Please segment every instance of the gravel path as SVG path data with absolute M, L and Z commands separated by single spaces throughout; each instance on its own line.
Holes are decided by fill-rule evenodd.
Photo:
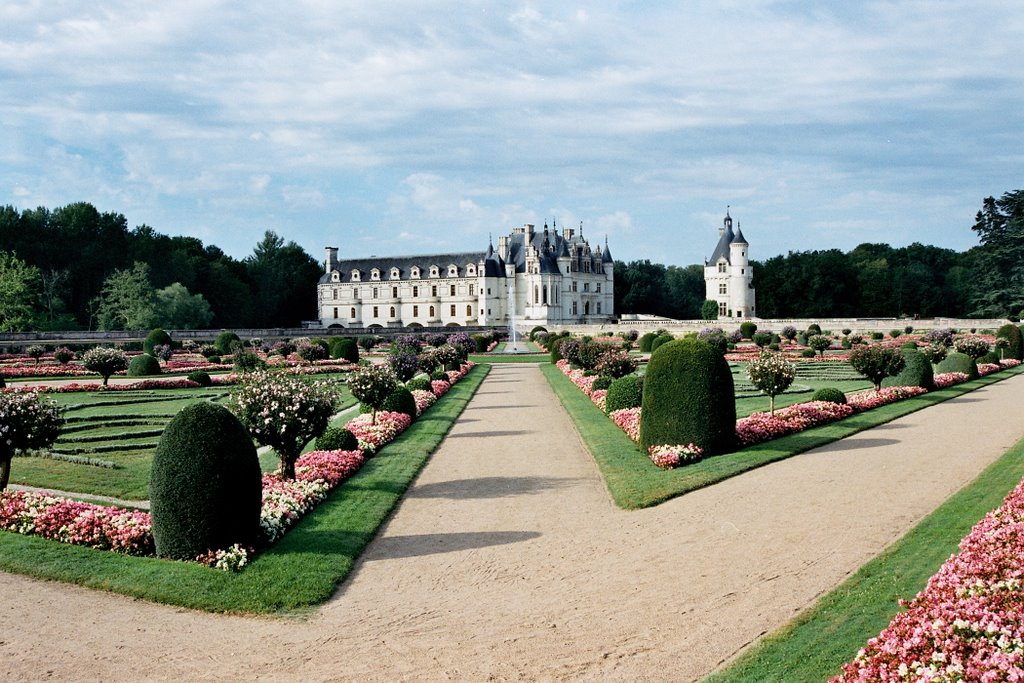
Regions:
M 645 511 L 625 512 L 613 506 L 592 462 L 537 367 L 528 365 L 496 365 L 459 421 L 336 596 L 306 621 L 221 616 L 156 605 L 60 584 L 0 573 L 0 678 L 7 680 L 545 680 L 556 679 L 693 680 L 711 671 L 762 634 L 779 627 L 902 534 L 1024 435 L 1024 422 L 1010 418 L 1024 412 L 1024 378 L 1015 377 L 806 454 L 759 469 Z

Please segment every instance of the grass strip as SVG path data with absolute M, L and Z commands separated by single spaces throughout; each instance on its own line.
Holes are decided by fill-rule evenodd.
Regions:
M 36 577 L 63 581 L 158 602 L 214 612 L 287 614 L 302 611 L 328 600 L 352 569 L 356 560 L 454 423 L 488 373 L 488 367 L 476 367 L 406 431 L 367 462 L 356 475 L 333 491 L 321 505 L 240 573 L 228 573 L 187 562 L 126 556 L 8 532 L 0 532 L 0 569 Z
M 469 359 L 475 363 L 480 364 L 528 363 L 550 363 L 550 358 L 548 354 L 542 354 L 532 353 L 530 354 L 508 354 L 504 355 L 498 354 L 470 354 Z
M 757 468 L 829 443 L 1024 372 L 1024 365 L 998 372 L 978 379 L 869 410 L 842 420 L 746 448 L 736 452 L 708 458 L 693 464 L 667 471 L 659 468 L 585 395 L 553 365 L 541 365 L 540 369 L 574 422 L 577 430 L 598 465 L 610 494 L 617 505 L 625 509 L 637 509 L 651 506 Z
M 756 681 L 823 681 L 839 673 L 842 665 L 853 658 L 869 639 L 879 634 L 899 610 L 898 598 L 910 599 L 925 587 L 927 581 L 957 548 L 959 542 L 982 517 L 1000 505 L 1005 497 L 1024 477 L 1024 440 L 1021 441 L 896 542 L 789 624 L 763 640 L 725 669 L 706 678 L 704 683 L 732 683 Z

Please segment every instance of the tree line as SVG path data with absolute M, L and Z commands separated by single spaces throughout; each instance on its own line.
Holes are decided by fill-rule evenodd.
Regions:
M 964 252 L 916 243 L 898 249 L 886 244 L 864 243 L 847 252 L 837 249 L 791 252 L 762 261 L 752 261 L 757 315 L 766 318 L 869 317 L 995 317 L 1022 316 L 1024 307 L 1024 190 L 1005 193 L 1001 198 L 986 197 L 971 229 L 978 235 L 980 244 Z M 615 262 L 615 309 L 617 313 L 644 313 L 679 319 L 700 319 L 705 293 L 702 265 L 668 266 L 645 261 Z
M 9 205 L 0 208 L 0 330 L 146 329 L 151 327 L 186 328 L 292 327 L 316 315 L 315 284 L 321 273 L 321 264 L 298 245 L 267 230 L 250 255 L 240 261 L 194 237 L 162 235 L 146 224 L 131 229 L 121 213 L 99 212 L 92 204 L 79 202 L 51 210 L 43 207 L 21 211 Z

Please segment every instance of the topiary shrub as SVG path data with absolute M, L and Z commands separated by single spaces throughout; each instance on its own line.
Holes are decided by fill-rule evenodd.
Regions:
M 816 352 L 812 349 L 808 348 L 809 349 L 804 349 L 800 352 L 801 357 L 808 358 L 812 358 L 816 356 Z
M 639 348 L 642 353 L 650 353 L 652 344 L 658 335 L 652 332 L 648 332 L 640 337 L 638 343 Z
M 683 339 L 663 345 L 651 358 L 645 375 L 640 428 L 640 444 L 645 453 L 651 446 L 666 444 L 677 445 L 696 444 L 707 455 L 726 452 L 734 446 L 736 414 L 733 378 L 728 364 L 722 355 L 706 343 L 693 339 Z
M 214 344 L 221 356 L 232 353 L 232 342 L 240 342 L 240 339 L 236 333 L 227 330 L 220 333 L 216 338 Z
M 407 388 L 399 386 L 394 389 L 386 398 L 381 407 L 383 411 L 404 413 L 415 419 L 417 414 L 415 400 L 411 393 Z
M 591 385 L 591 389 L 595 391 L 598 390 L 607 390 L 614 380 L 613 377 L 606 375 L 602 375 L 597 377 Z
M 858 345 L 850 354 L 849 361 L 852 367 L 860 374 L 866 377 L 873 383 L 876 392 L 881 388 L 881 383 L 885 378 L 897 375 L 905 368 L 905 360 L 900 350 L 878 345 Z
M 358 441 L 354 434 L 345 428 L 335 427 L 329 427 L 315 440 L 315 450 L 344 450 L 349 451 L 358 449 Z
M 149 332 L 143 342 L 143 350 L 146 354 L 155 355 L 153 352 L 154 347 L 158 345 L 171 345 L 172 341 L 170 335 L 164 330 L 160 328 L 156 328 Z
M 256 371 L 266 367 L 266 362 L 256 353 L 246 349 L 240 348 L 233 354 L 233 368 L 236 372 L 245 373 Z
M 662 334 L 654 339 L 651 345 L 651 350 L 652 354 L 659 349 L 663 345 L 675 340 L 673 336 L 669 334 Z
M 1006 339 L 1008 343 L 1007 347 L 1003 350 L 1003 358 L 1012 359 L 1024 360 L 1024 339 L 1018 326 L 1011 324 L 1007 324 L 1000 327 L 996 333 L 995 337 Z
M 420 390 L 431 391 L 431 380 L 427 377 L 419 376 L 413 378 L 406 382 L 406 388 L 410 391 Z
M 185 407 L 167 425 L 153 454 L 149 488 L 154 542 L 158 556 L 182 560 L 192 560 L 208 550 L 226 548 L 234 544 L 253 545 L 259 537 L 262 496 L 262 477 L 256 449 L 245 427 L 226 407 L 200 400 Z
M 932 363 L 926 357 L 915 348 L 901 348 L 900 350 L 905 362 L 904 368 L 897 375 L 886 378 L 882 381 L 882 387 L 897 386 L 918 386 L 930 391 L 934 388 Z
M 133 377 L 144 376 L 148 376 L 160 374 L 161 370 L 160 365 L 158 360 L 152 356 L 145 353 L 132 358 L 128 365 L 127 371 L 127 375 Z
M 809 336 L 818 335 L 822 333 L 821 327 L 817 323 L 813 323 L 808 326 L 806 333 L 808 337 Z
M 847 399 L 845 393 L 840 389 L 832 387 L 823 387 L 812 393 L 811 401 L 826 401 L 839 404 L 847 404 Z
M 966 354 L 958 352 L 949 352 L 942 361 L 938 363 L 934 369 L 936 373 L 957 372 L 961 372 L 967 374 L 970 379 L 975 379 L 979 377 L 976 361 Z
M 763 348 L 772 343 L 772 335 L 768 332 L 756 332 L 752 335 L 751 339 L 758 348 Z
M 913 341 L 909 341 L 901 345 L 900 349 L 908 349 L 917 350 L 918 348 L 917 343 Z
M 976 360 L 977 364 L 999 364 L 1001 359 L 999 353 L 995 351 L 990 351 Z
M 745 321 L 740 324 L 739 328 L 742 336 L 745 339 L 751 339 L 757 330 L 757 325 L 750 321 Z
M 541 326 L 536 326 L 530 330 L 529 336 L 530 340 L 536 340 L 537 333 L 547 333 L 546 327 Z
M 196 371 L 188 374 L 187 379 L 196 383 L 203 387 L 207 387 L 212 385 L 212 380 L 209 374 L 203 371 Z
M 330 343 L 330 356 L 334 359 L 343 359 L 352 363 L 357 363 L 359 360 L 359 347 L 355 339 L 347 337 L 333 337 Z
M 606 400 L 606 409 L 608 413 L 623 409 L 640 407 L 642 403 L 643 387 L 643 377 L 636 375 L 629 375 L 615 380 L 609 385 Z

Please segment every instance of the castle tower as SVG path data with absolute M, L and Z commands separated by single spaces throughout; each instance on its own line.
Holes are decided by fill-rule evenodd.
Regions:
M 733 227 L 733 220 L 728 210 L 719 231 L 719 240 L 711 257 L 705 261 L 705 269 L 706 299 L 715 301 L 718 305 L 718 318 L 737 319 L 755 317 L 755 294 L 753 286 L 753 274 L 748 255 L 749 246 L 737 222 L 735 233 Z

